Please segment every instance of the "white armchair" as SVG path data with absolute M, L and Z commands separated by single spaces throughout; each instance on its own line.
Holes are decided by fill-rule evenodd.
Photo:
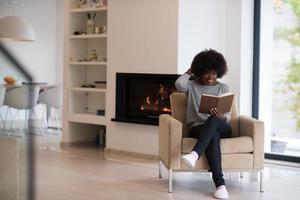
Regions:
M 264 158 L 264 125 L 261 121 L 245 116 L 238 116 L 235 100 L 231 110 L 231 124 L 233 137 L 231 138 L 221 139 L 222 167 L 224 172 L 228 171 L 237 172 L 243 172 L 248 171 L 260 173 L 260 191 L 263 192 L 263 180 Z M 190 153 L 197 140 L 193 138 L 189 138 L 185 124 L 186 110 L 187 101 L 185 93 L 172 93 L 170 97 L 171 105 L 172 115 L 164 114 L 159 116 L 159 177 L 161 177 L 161 168 L 163 164 L 169 171 L 169 192 L 172 192 L 172 172 L 189 171 L 208 171 L 209 167 L 204 153 L 200 158 L 196 163 L 196 167 L 192 169 L 185 165 L 181 158 L 182 154 Z

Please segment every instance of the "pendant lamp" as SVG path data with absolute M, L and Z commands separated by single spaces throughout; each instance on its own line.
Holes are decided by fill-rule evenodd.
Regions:
M 33 28 L 30 23 L 27 22 L 27 21 L 20 17 L 16 16 L 5 16 L 7 17 L 0 18 L 0 39 L 4 40 L 23 41 L 34 41 L 35 39 L 35 33 Z

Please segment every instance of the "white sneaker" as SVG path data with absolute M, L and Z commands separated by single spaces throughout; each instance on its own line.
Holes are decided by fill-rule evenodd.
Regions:
M 217 188 L 216 189 L 216 190 L 213 195 L 214 198 L 219 199 L 228 199 L 229 197 L 227 190 L 225 186 L 226 185 L 222 185 Z
M 183 156 L 182 155 L 182 159 L 187 166 L 191 168 L 194 168 L 195 167 L 196 159 L 194 159 L 194 158 L 191 154 L 187 154 Z

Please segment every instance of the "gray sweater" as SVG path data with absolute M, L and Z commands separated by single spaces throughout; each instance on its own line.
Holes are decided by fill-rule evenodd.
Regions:
M 207 94 L 219 96 L 220 95 L 226 93 L 230 91 L 229 86 L 225 84 L 220 82 L 217 84 L 212 86 L 206 85 L 202 85 L 198 83 L 195 80 L 189 81 L 190 75 L 186 73 L 182 75 L 176 80 L 175 85 L 178 91 L 187 93 L 187 107 L 186 118 L 187 128 L 190 130 L 192 127 L 203 124 L 207 120 L 210 115 L 211 114 L 208 114 L 198 113 L 201 96 L 203 94 Z M 230 112 L 226 113 L 223 114 L 226 118 L 226 122 L 230 122 L 231 113 Z

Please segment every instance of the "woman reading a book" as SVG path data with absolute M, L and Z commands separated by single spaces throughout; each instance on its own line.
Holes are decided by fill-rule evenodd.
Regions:
M 216 188 L 213 196 L 220 199 L 224 198 L 228 198 L 228 193 L 226 189 L 222 171 L 221 161 L 220 138 L 227 138 L 231 137 L 231 128 L 229 124 L 230 118 L 230 113 L 221 113 L 217 108 L 211 108 L 209 114 L 199 112 L 199 107 L 202 94 L 206 94 L 218 96 L 223 94 L 229 92 L 229 86 L 216 80 L 227 73 L 227 65 L 223 55 L 216 51 L 211 49 L 208 50 L 205 50 L 196 55 L 193 60 L 190 68 L 176 80 L 175 85 L 178 90 L 187 94 L 187 110 L 186 121 L 189 132 L 189 137 L 197 138 L 198 140 L 191 153 L 182 156 L 183 161 L 190 167 L 194 168 L 196 162 L 203 153 L 205 153 Z

